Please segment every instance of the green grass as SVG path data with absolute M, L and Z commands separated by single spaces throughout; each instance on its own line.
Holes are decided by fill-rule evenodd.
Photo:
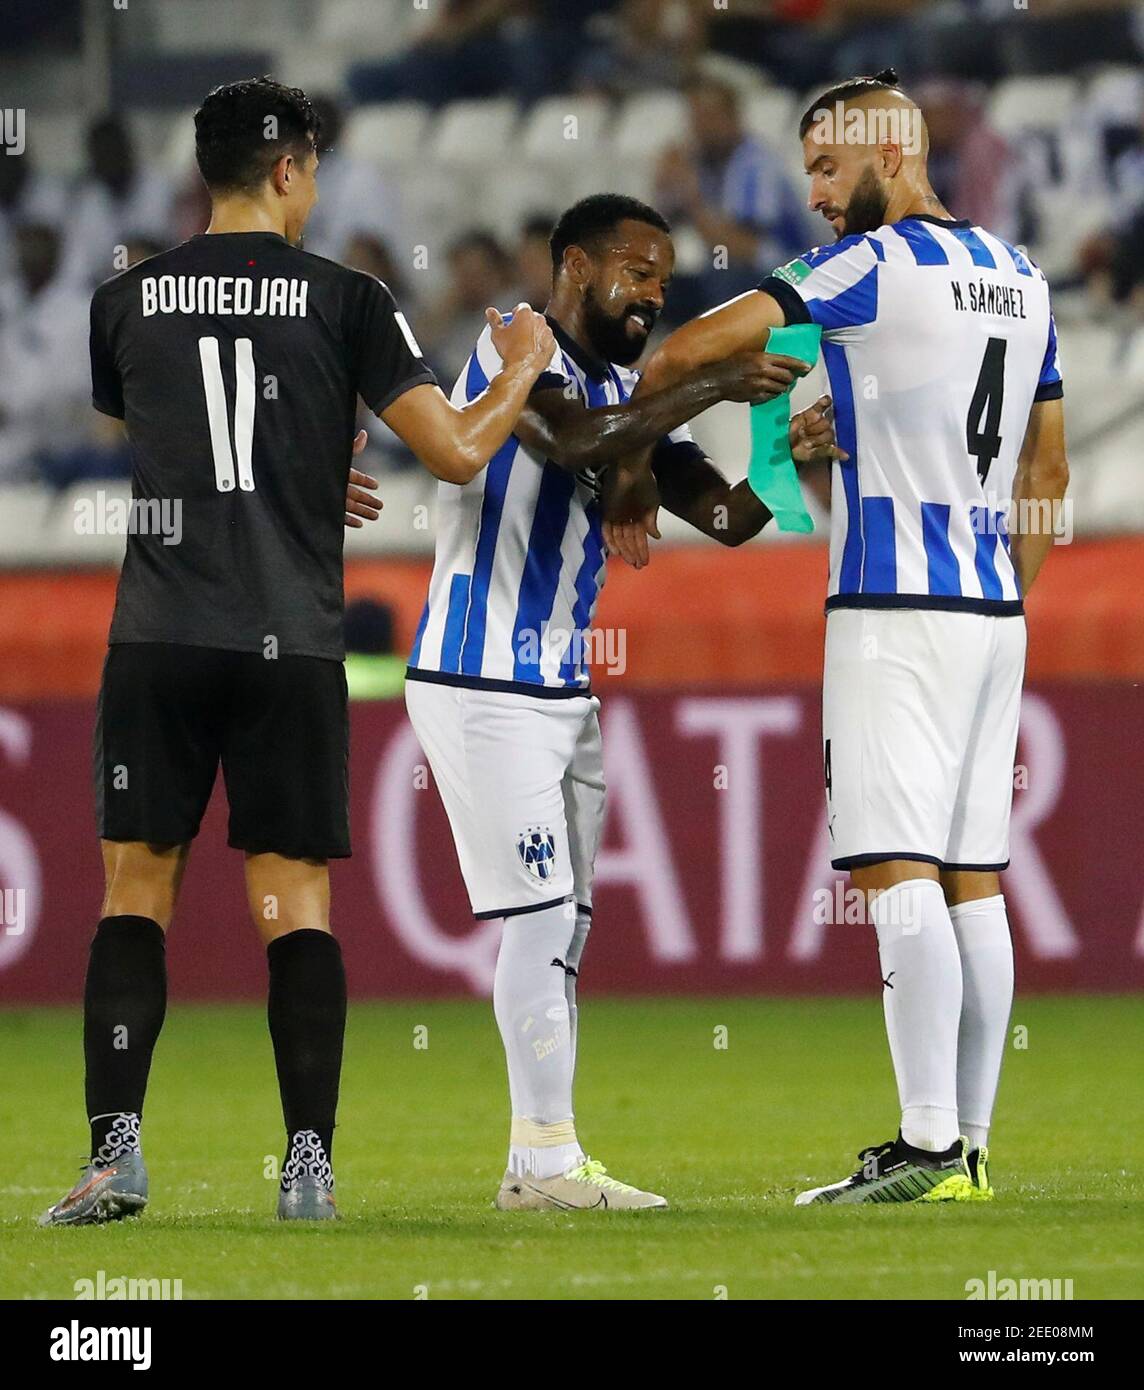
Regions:
M 713 1298 L 722 1286 L 729 1298 L 963 1298 L 970 1277 L 1072 1278 L 1076 1299 L 1141 1296 L 1143 1001 L 1108 997 L 1021 999 L 1013 1021 L 1028 1028 L 1028 1047 L 1008 1051 L 993 1145 L 995 1203 L 793 1209 L 796 1189 L 848 1174 L 858 1147 L 891 1137 L 897 1113 L 877 1001 L 586 1000 L 578 1088 L 580 1140 L 617 1175 L 669 1195 L 669 1212 L 619 1215 L 497 1214 L 490 1205 L 503 1170 L 507 1123 L 503 1062 L 489 1007 L 478 1002 L 353 1006 L 336 1152 L 341 1223 L 282 1227 L 273 1220 L 275 1184 L 263 1175 L 265 1157 L 279 1154 L 281 1124 L 262 1010 L 244 1007 L 174 1008 L 155 1060 L 144 1135 L 153 1203 L 142 1219 L 99 1228 L 39 1230 L 33 1218 L 69 1186 L 85 1146 L 78 1016 L 59 1010 L 0 1011 L 0 1123 L 8 1140 L 0 1186 L 0 1298 L 71 1298 L 77 1278 L 181 1278 L 184 1298 L 413 1298 L 426 1286 L 430 1298 Z M 414 1049 L 414 1028 L 428 1026 L 428 1050 Z M 712 1046 L 717 1024 L 728 1028 L 727 1050 Z

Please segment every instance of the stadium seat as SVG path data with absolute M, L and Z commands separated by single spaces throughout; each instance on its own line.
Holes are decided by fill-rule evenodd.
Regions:
M 778 88 L 761 89 L 747 97 L 744 103 L 743 112 L 747 127 L 753 134 L 776 150 L 789 143 L 797 146 L 796 118 L 802 108 L 796 109 L 795 93 L 786 89 Z
M 287 85 L 300 88 L 310 94 L 322 94 L 337 98 L 343 97 L 345 90 L 346 54 L 339 49 L 315 42 L 298 45 L 296 41 L 281 47 L 275 56 L 270 75 Z
M 1086 105 L 1100 122 L 1133 125 L 1139 123 L 1144 112 L 1144 73 L 1137 67 L 1115 66 L 1099 70 L 1092 78 L 1085 94 Z
M 401 102 L 362 106 L 351 112 L 347 120 L 343 142 L 346 152 L 381 167 L 404 166 L 414 161 L 421 149 L 430 120 L 430 108 L 419 103 Z
M 1067 77 L 1016 77 L 999 82 L 991 96 L 988 107 L 989 120 L 1002 135 L 1013 138 L 1031 130 L 1054 131 L 1061 129 L 1069 117 L 1079 94 L 1079 84 L 1075 79 Z
M 361 556 L 380 553 L 401 554 L 432 554 L 435 536 L 436 481 L 426 472 L 418 467 L 387 474 L 382 472 L 379 494 L 385 506 L 377 522 L 346 531 L 346 556 Z
M 162 3 L 149 6 L 149 23 L 153 26 L 154 46 L 166 52 L 189 53 L 230 53 L 235 49 L 235 34 L 254 34 L 272 32 L 276 27 L 287 32 L 297 30 L 298 15 L 294 0 L 197 0 L 193 5 Z
M 8 484 L 0 487 L 0 556 L 4 565 L 10 566 L 29 563 L 50 563 L 53 557 L 50 552 L 46 553 L 44 535 L 53 505 L 54 493 L 39 484 Z
M 602 141 L 608 122 L 608 105 L 601 97 L 550 97 L 538 103 L 525 121 L 521 138 L 521 150 L 526 159 L 550 162 L 572 162 L 592 156 Z
M 496 98 L 487 100 L 458 101 L 446 106 L 439 117 L 431 136 L 431 159 L 455 165 L 485 164 L 511 158 L 515 148 L 511 143 L 518 121 L 518 106 L 512 98 Z
M 79 172 L 85 161 L 84 134 L 88 118 L 80 108 L 56 112 L 37 112 L 33 121 L 29 122 L 27 137 L 28 148 L 34 156 L 37 166 L 44 172 L 62 176 L 70 176 Z
M 158 161 L 165 172 L 177 179 L 185 176 L 195 167 L 195 146 L 194 113 L 193 109 L 186 109 L 177 115 L 172 124 L 167 142 Z
M 113 503 L 117 508 L 131 503 L 131 484 L 126 479 L 88 480 L 73 486 L 60 495 L 51 508 L 43 535 L 43 542 L 55 563 L 117 565 L 122 562 L 126 544 L 126 534 L 120 529 L 113 531 L 101 525 L 93 535 L 82 532 L 76 523 L 83 514 L 81 508 L 84 503 L 95 504 L 95 516 L 108 516 L 108 506 Z
M 650 92 L 633 97 L 624 104 L 617 121 L 613 141 L 616 158 L 622 164 L 627 160 L 653 159 L 665 147 L 686 138 L 688 130 L 687 100 L 678 92 Z
M 434 21 L 434 8 L 424 4 L 379 4 L 379 0 L 319 0 L 314 22 L 312 39 L 325 46 L 340 51 L 346 60 L 355 61 L 395 55 L 403 49 L 420 28 Z
M 516 169 L 500 167 L 487 171 L 474 187 L 473 197 L 480 200 L 480 224 L 489 228 L 509 243 L 515 242 L 522 223 L 527 217 L 539 213 L 559 214 L 575 197 L 570 193 L 567 180 L 558 169 L 526 164 Z M 607 185 L 600 180 L 593 163 L 587 172 L 594 176 L 588 192 L 602 191 Z
M 1144 492 L 1139 485 L 1139 460 L 1144 450 L 1144 417 L 1138 416 L 1111 431 L 1093 449 L 1082 470 L 1073 467 L 1070 488 L 1078 530 L 1089 534 L 1104 532 L 1125 533 L 1144 530 Z

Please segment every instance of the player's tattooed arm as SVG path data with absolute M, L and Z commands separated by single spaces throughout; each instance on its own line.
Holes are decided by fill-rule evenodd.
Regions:
M 751 351 L 735 354 L 723 361 L 701 364 L 664 389 L 651 393 L 638 391 L 632 400 L 616 405 L 587 408 L 578 394 L 568 396 L 558 385 L 535 390 L 514 431 L 530 450 L 572 471 L 600 467 L 654 445 L 656 441 L 720 401 L 759 402 L 783 393 L 806 367 L 790 356 Z
M 419 384 L 401 394 L 381 414 L 381 418 L 404 442 L 436 478 L 463 485 L 476 476 L 508 438 L 533 387 L 555 352 L 556 342 L 543 316 L 522 303 L 515 308 L 511 321 L 506 322 L 494 308 L 486 310 L 494 344 L 505 365 L 479 397 L 462 408 L 454 406 L 437 385 Z
M 1023 596 L 1028 593 L 1054 543 L 1058 509 L 1067 489 L 1069 474 L 1065 442 L 1063 400 L 1058 398 L 1033 403 L 1019 458 L 1013 492 L 1015 524 L 1010 531 L 1010 551 Z

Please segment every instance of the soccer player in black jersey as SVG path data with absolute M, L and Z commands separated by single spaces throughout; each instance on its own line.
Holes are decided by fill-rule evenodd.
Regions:
M 248 904 L 269 956 L 269 1020 L 288 1135 L 277 1214 L 289 1220 L 335 1216 L 331 1159 L 347 1000 L 340 948 L 330 931 L 328 859 L 348 856 L 348 726 L 343 641 L 343 534 L 357 398 L 381 416 L 438 479 L 467 483 L 505 441 L 556 344 L 542 316 L 522 305 L 507 321 L 487 311 L 506 368 L 480 399 L 459 410 L 442 394 L 389 290 L 377 280 L 301 250 L 302 229 L 316 198 L 320 122 L 304 94 L 261 77 L 221 87 L 207 95 L 195 118 L 197 162 L 213 202 L 208 231 L 103 283 L 91 301 L 93 404 L 125 423 L 133 454 L 133 517 L 109 640 L 94 745 L 94 779 L 107 889 L 86 975 L 84 1034 L 91 1158 L 75 1188 L 41 1218 L 44 1224 L 87 1224 L 138 1213 L 148 1200 L 139 1129 L 151 1057 L 166 1012 L 165 938 L 189 852 L 221 763 L 230 808 L 229 844 L 245 853 Z

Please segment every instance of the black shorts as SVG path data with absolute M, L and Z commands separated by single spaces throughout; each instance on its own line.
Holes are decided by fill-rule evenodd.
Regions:
M 260 654 L 165 643 L 112 644 L 104 666 L 94 743 L 94 777 L 99 834 L 103 839 L 179 845 L 196 836 L 221 762 L 230 810 L 228 843 L 243 851 L 315 859 L 346 857 L 350 854 L 348 814 L 348 715 L 346 678 L 342 663 L 313 657 L 287 656 L 268 661 Z

